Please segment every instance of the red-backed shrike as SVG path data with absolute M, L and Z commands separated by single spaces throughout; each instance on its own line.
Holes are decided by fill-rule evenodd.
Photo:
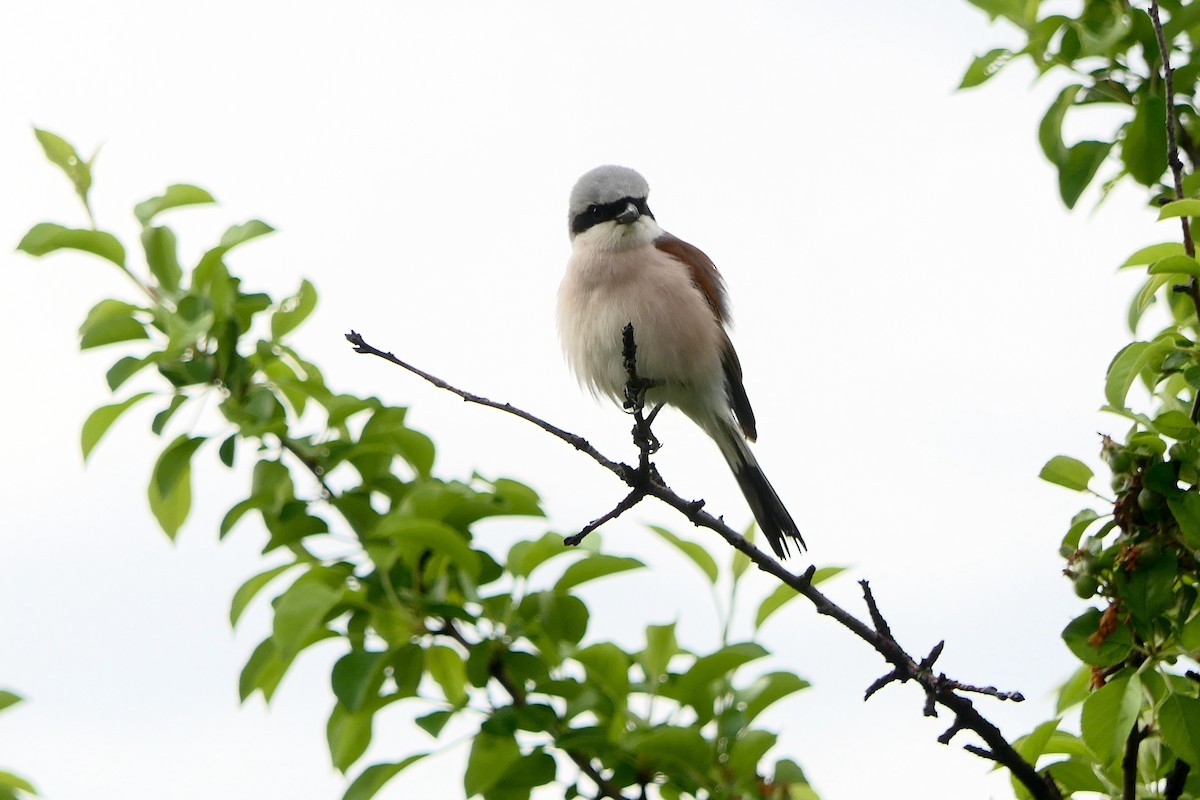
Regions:
M 743 385 L 741 365 L 727 333 L 729 310 L 723 280 L 710 259 L 699 249 L 661 230 L 647 204 L 648 184 L 638 172 L 621 166 L 600 166 L 581 176 L 571 193 L 568 218 L 573 251 L 558 296 L 558 328 L 568 362 L 580 381 L 594 393 L 622 401 L 626 379 L 622 355 L 622 329 L 632 322 L 637 349 L 638 373 L 653 382 L 645 397 L 651 405 L 668 404 L 681 410 L 714 440 L 729 465 L 755 517 L 777 557 L 787 558 L 789 537 L 803 550 L 804 542 L 793 519 L 760 468 L 747 443 L 756 439 L 755 418 Z

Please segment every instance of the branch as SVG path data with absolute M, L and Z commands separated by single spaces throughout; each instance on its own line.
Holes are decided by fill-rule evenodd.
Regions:
M 514 415 L 531 423 L 588 455 L 606 468 L 620 476 L 632 469 L 626 465 L 611 461 L 605 457 L 583 438 L 554 426 L 528 412 L 505 403 L 499 403 L 459 389 L 438 378 L 415 367 L 401 360 L 391 353 L 378 350 L 364 341 L 358 333 L 351 331 L 344 336 L 354 347 L 355 352 L 377 356 L 405 369 L 437 387 L 457 395 L 465 401 L 486 406 Z
M 1148 728 L 1140 726 L 1135 722 L 1127 738 L 1124 754 L 1122 760 L 1123 784 L 1122 796 L 1123 800 L 1137 800 L 1137 771 L 1138 754 L 1141 742 L 1148 736 Z
M 1184 198 L 1183 183 L 1183 165 L 1179 156 L 1178 127 L 1173 80 L 1173 71 L 1170 65 L 1170 51 L 1161 21 L 1157 0 L 1151 0 L 1149 10 L 1161 56 L 1164 80 L 1168 147 L 1168 159 L 1173 179 L 1174 196 L 1176 200 Z M 1193 275 L 1183 289 L 1192 300 L 1200 326 L 1200 281 Z M 1181 216 L 1180 221 L 1186 255 L 1195 259 L 1196 252 L 1191 232 L 1189 217 Z M 1192 423 L 1200 422 L 1200 389 L 1195 394 L 1190 416 Z
M 1179 800 L 1183 793 L 1185 787 L 1185 783 L 1190 772 L 1190 765 L 1181 759 L 1177 759 L 1175 764 L 1171 772 L 1167 777 L 1164 788 L 1164 800 Z
M 926 694 L 925 714 L 936 715 L 936 706 L 946 707 L 955 715 L 952 725 L 938 740 L 947 743 L 959 731 L 970 730 L 979 736 L 987 746 L 967 745 L 966 750 L 1008 768 L 1036 800 L 1061 800 L 1062 795 L 1051 779 L 1039 776 L 1034 765 L 1023 759 L 998 728 L 980 714 L 965 692 L 1018 702 L 1024 699 L 1019 692 L 1002 692 L 992 687 L 975 687 L 932 672 L 932 668 L 943 646 L 940 642 L 927 657 L 918 662 L 895 640 L 866 581 L 861 581 L 871 626 L 833 602 L 811 584 L 815 566 L 799 575 L 792 573 L 719 519 L 703 510 L 704 501 L 688 501 L 671 490 L 661 479 L 648 456 L 658 444 L 647 428 L 654 415 L 641 416 L 646 384 L 637 377 L 631 325 L 624 336 L 630 402 L 635 420 L 635 439 L 639 448 L 639 469 L 605 458 L 581 437 L 557 427 L 521 409 L 465 392 L 366 343 L 354 330 L 346 335 L 356 352 L 380 357 L 467 401 L 491 407 L 522 418 L 586 454 L 626 483 L 633 490 L 612 510 L 566 541 L 572 543 L 647 497 L 654 497 L 675 509 L 696 526 L 709 529 L 724 538 L 728 544 L 747 556 L 758 568 L 803 595 L 820 615 L 828 616 L 876 650 L 894 668 L 868 688 L 867 697 L 888 683 L 915 681 Z

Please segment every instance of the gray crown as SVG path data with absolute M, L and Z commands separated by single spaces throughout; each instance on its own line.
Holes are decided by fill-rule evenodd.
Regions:
M 602 205 L 620 200 L 627 197 L 638 199 L 648 197 L 649 186 L 646 180 L 635 170 L 625 167 L 613 165 L 604 165 L 593 169 L 584 174 L 576 183 L 571 193 L 569 207 L 568 224 L 591 205 Z

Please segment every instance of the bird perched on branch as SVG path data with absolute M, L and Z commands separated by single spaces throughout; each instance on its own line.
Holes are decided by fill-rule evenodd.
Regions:
M 684 413 L 713 439 L 729 465 L 762 531 L 778 558 L 788 557 L 790 538 L 801 550 L 805 546 L 794 520 L 760 468 L 746 441 L 756 440 L 755 418 L 743 385 L 741 365 L 727 333 L 729 310 L 723 280 L 710 259 L 698 248 L 660 229 L 647 203 L 649 187 L 643 176 L 629 168 L 609 165 L 595 168 L 577 180 L 570 197 L 568 219 L 572 252 L 558 296 L 558 328 L 568 362 L 580 381 L 594 393 L 622 401 L 627 378 L 622 359 L 622 329 L 632 322 L 637 349 L 637 372 L 651 383 L 645 398 L 650 405 L 670 404 Z

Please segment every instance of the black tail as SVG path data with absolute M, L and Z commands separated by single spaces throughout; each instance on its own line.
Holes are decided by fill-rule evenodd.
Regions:
M 794 540 L 800 552 L 807 548 L 796 524 L 780 498 L 771 485 L 746 444 L 737 433 L 729 437 L 734 445 L 732 458 L 727 448 L 722 448 L 738 483 L 759 525 L 776 556 L 782 559 L 789 556 L 788 537 Z

